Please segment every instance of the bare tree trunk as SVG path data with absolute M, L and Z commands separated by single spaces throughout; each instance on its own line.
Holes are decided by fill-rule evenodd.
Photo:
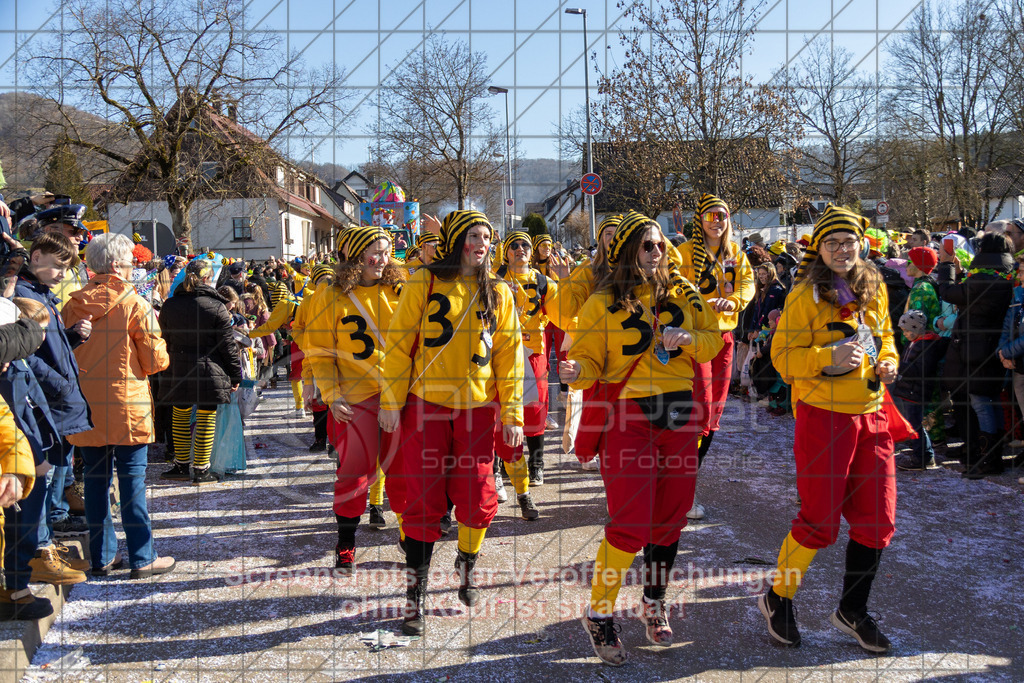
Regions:
M 191 210 L 193 202 L 189 201 L 182 197 L 176 196 L 173 193 L 168 195 L 167 200 L 168 207 L 172 220 L 172 229 L 176 237 L 185 242 L 189 253 L 193 253 L 193 246 L 191 242 L 191 234 L 193 227 L 191 220 Z

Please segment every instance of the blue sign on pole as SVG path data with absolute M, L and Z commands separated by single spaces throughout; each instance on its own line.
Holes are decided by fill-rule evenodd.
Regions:
M 602 190 L 602 181 L 599 175 L 595 173 L 584 174 L 580 182 L 580 186 L 583 193 L 589 195 L 596 195 Z

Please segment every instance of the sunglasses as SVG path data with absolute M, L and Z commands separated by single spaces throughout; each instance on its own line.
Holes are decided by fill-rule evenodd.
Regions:
M 656 247 L 662 250 L 664 243 L 660 241 L 656 242 L 649 240 L 645 240 L 642 244 L 642 249 L 644 253 L 651 253 Z
M 514 251 L 520 249 L 529 250 L 532 246 L 527 242 L 519 240 L 513 242 L 509 245 L 509 249 Z
M 728 219 L 730 214 L 726 211 L 718 210 L 708 211 L 703 213 L 702 216 L 704 222 L 719 222 Z

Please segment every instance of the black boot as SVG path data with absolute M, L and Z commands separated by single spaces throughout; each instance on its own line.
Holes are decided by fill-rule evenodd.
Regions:
M 405 635 L 414 636 L 422 636 L 425 630 L 425 604 L 429 571 L 429 566 L 434 544 L 407 537 L 406 542 L 407 583 L 406 604 L 403 610 L 403 620 L 402 631 Z
M 1001 474 L 1004 470 L 1005 466 L 1002 458 L 1005 439 L 1004 435 L 981 432 L 978 441 L 978 446 L 973 457 L 965 464 L 966 468 L 962 476 L 967 479 L 975 480 L 984 478 L 985 476 Z
M 544 485 L 543 435 L 525 437 L 526 447 L 529 453 L 528 465 L 529 467 L 529 483 L 531 487 Z
M 891 648 L 890 642 L 879 630 L 877 624 L 867 611 L 867 604 L 872 583 L 877 573 L 882 550 L 865 546 L 851 539 L 847 547 L 843 592 L 839 607 L 831 618 L 832 623 L 841 631 L 856 638 L 861 647 L 872 653 L 885 653 Z
M 715 431 L 711 431 L 700 439 L 700 443 L 698 449 L 698 468 L 700 467 L 709 450 L 716 433 Z
M 479 588 L 474 584 L 472 574 L 478 555 L 458 550 L 454 566 L 459 577 L 460 585 L 458 596 L 461 602 L 468 607 L 475 605 L 479 597 Z
M 355 536 L 357 526 L 360 518 L 356 517 L 352 518 L 335 515 L 338 527 L 338 540 L 335 552 L 335 568 L 338 574 L 345 575 L 351 574 L 354 570 Z

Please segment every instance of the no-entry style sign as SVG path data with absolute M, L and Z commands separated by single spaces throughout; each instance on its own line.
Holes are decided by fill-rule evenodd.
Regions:
M 879 216 L 884 216 L 888 214 L 890 209 L 889 204 L 885 201 L 879 201 L 876 207 L 876 211 Z
M 599 175 L 595 173 L 586 173 L 582 178 L 580 182 L 580 186 L 583 193 L 589 195 L 596 195 L 602 190 L 602 181 Z

